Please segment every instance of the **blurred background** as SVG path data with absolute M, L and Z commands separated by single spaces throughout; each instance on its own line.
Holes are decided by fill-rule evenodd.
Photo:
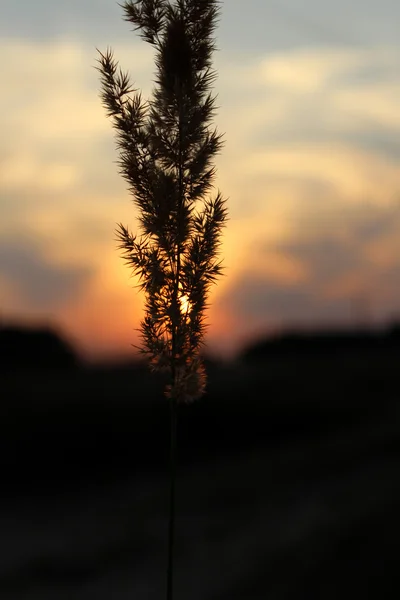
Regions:
M 227 142 L 218 162 L 217 185 L 229 199 L 230 218 L 222 246 L 227 274 L 212 292 L 206 355 L 209 379 L 207 395 L 196 405 L 180 407 L 177 526 L 176 597 L 201 600 L 398 597 L 399 480 L 400 236 L 400 48 L 398 40 L 399 5 L 394 0 L 339 2 L 279 0 L 223 3 L 215 59 L 219 111 L 215 121 Z M 0 101 L 0 468 L 0 597 L 5 600 L 161 598 L 165 589 L 168 494 L 169 416 L 161 379 L 150 374 L 133 351 L 143 303 L 116 248 L 114 226 L 119 220 L 135 229 L 136 213 L 117 167 L 113 130 L 100 103 L 96 48 L 110 47 L 146 97 L 151 93 L 154 71 L 152 50 L 124 24 L 120 7 L 113 0 L 59 1 L 2 0 L 0 43 L 3 59 Z

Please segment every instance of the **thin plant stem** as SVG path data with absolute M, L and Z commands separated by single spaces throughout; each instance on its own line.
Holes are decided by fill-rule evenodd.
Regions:
M 173 600 L 173 570 L 174 548 L 175 511 L 176 464 L 177 456 L 177 411 L 178 407 L 175 399 L 171 397 L 170 402 L 170 487 L 169 510 L 168 537 L 168 551 L 167 574 L 167 593 L 166 600 Z
M 141 352 L 148 358 L 153 370 L 172 375 L 164 393 L 170 402 L 170 489 L 168 525 L 167 600 L 173 600 L 173 580 L 178 404 L 193 402 L 205 393 L 206 377 L 201 351 L 206 329 L 205 316 L 210 288 L 221 274 L 223 268 L 219 259 L 221 231 L 227 219 L 226 202 L 219 191 L 211 196 L 215 171 L 211 161 L 223 146 L 222 137 L 212 125 L 216 99 L 210 92 L 214 77 L 210 59 L 215 48 L 213 36 L 219 12 L 220 0 L 125 0 L 122 5 L 124 17 L 156 51 L 156 87 L 149 101 L 144 101 L 140 92 L 134 88 L 127 73 L 121 70 L 110 48 L 99 56 L 97 67 L 101 74 L 101 98 L 117 132 L 117 146 L 120 151 L 119 168 L 129 187 L 139 214 L 138 235 L 120 223 L 117 228 L 117 238 L 125 260 L 139 281 L 138 286 L 145 294 L 145 314 L 139 329 L 142 339 Z

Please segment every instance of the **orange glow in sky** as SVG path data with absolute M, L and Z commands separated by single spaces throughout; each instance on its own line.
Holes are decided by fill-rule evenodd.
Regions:
M 228 38 L 239 4 L 234 1 L 225 7 L 227 22 L 220 53 L 216 54 L 218 109 L 215 121 L 227 143 L 216 161 L 218 172 L 216 185 L 228 199 L 229 215 L 222 251 L 226 272 L 212 292 L 207 340 L 211 350 L 229 354 L 248 337 L 290 323 L 352 322 L 351 303 L 354 297 L 365 298 L 371 308 L 371 321 L 386 320 L 398 315 L 400 303 L 400 215 L 400 75 L 399 48 L 381 40 L 363 45 L 307 43 L 233 50 Z M 151 90 L 154 66 L 150 49 L 133 35 L 120 41 L 121 32 L 126 29 L 117 6 L 111 2 L 109 12 L 115 16 L 109 38 L 103 29 L 95 43 L 85 41 L 84 35 L 34 36 L 0 35 L 0 51 L 7 59 L 3 65 L 0 118 L 2 133 L 0 144 L 0 279 L 2 319 L 50 322 L 61 328 L 88 357 L 127 355 L 138 341 L 136 329 L 142 316 L 143 301 L 127 268 L 119 256 L 114 231 L 116 222 L 122 222 L 135 231 L 136 212 L 117 169 L 113 130 L 100 102 L 95 46 L 112 46 L 122 67 L 129 70 L 135 84 L 147 96 Z M 264 4 L 256 3 L 254 19 L 265 10 Z

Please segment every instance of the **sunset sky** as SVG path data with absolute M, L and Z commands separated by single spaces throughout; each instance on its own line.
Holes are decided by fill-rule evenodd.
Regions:
M 400 314 L 400 45 L 398 33 L 400 3 L 396 0 L 338 0 L 334 3 L 323 0 L 225 0 L 217 33 L 219 50 L 215 55 L 219 112 L 215 122 L 225 135 L 226 145 L 217 161 L 218 173 L 216 184 L 229 199 L 230 220 L 224 236 L 226 275 L 213 291 L 208 344 L 211 351 L 229 353 L 253 336 L 289 325 L 349 324 L 362 318 L 374 324 L 384 323 Z M 133 83 L 149 96 L 154 72 L 152 49 L 129 29 L 115 0 L 2 0 L 0 35 L 2 66 L 0 105 L 0 312 L 2 319 L 56 324 L 88 357 L 131 353 L 143 303 L 116 248 L 114 226 L 119 220 L 135 229 L 136 212 L 117 167 L 113 130 L 99 99 L 99 74 L 94 68 L 98 49 L 111 47 L 124 70 L 129 70 Z

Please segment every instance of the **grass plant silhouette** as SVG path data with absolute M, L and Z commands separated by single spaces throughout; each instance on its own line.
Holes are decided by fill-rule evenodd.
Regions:
M 103 53 L 99 51 L 98 68 L 101 74 L 101 99 L 116 130 L 120 172 L 127 181 L 139 214 L 139 234 L 134 235 L 123 224 L 118 225 L 117 236 L 125 260 L 139 280 L 139 287 L 145 294 L 145 314 L 140 326 L 142 345 L 139 349 L 148 359 L 154 370 L 168 373 L 171 377 L 165 393 L 170 402 L 171 430 L 170 465 L 170 500 L 168 541 L 167 600 L 173 599 L 173 560 L 175 505 L 175 479 L 177 443 L 177 411 L 179 403 L 190 402 L 201 397 L 205 390 L 206 376 L 200 353 L 206 328 L 205 316 L 210 288 L 223 272 L 219 256 L 222 229 L 227 219 L 226 201 L 219 191 L 211 196 L 215 171 L 213 159 L 223 146 L 221 136 L 212 125 L 215 109 L 215 98 L 210 91 L 216 75 L 212 67 L 212 54 L 215 49 L 214 33 L 219 13 L 219 2 L 215 0 L 130 0 L 121 4 L 125 18 L 155 50 L 156 86 L 149 100 L 144 101 L 140 92 L 131 85 L 129 75 L 121 70 L 110 49 Z

